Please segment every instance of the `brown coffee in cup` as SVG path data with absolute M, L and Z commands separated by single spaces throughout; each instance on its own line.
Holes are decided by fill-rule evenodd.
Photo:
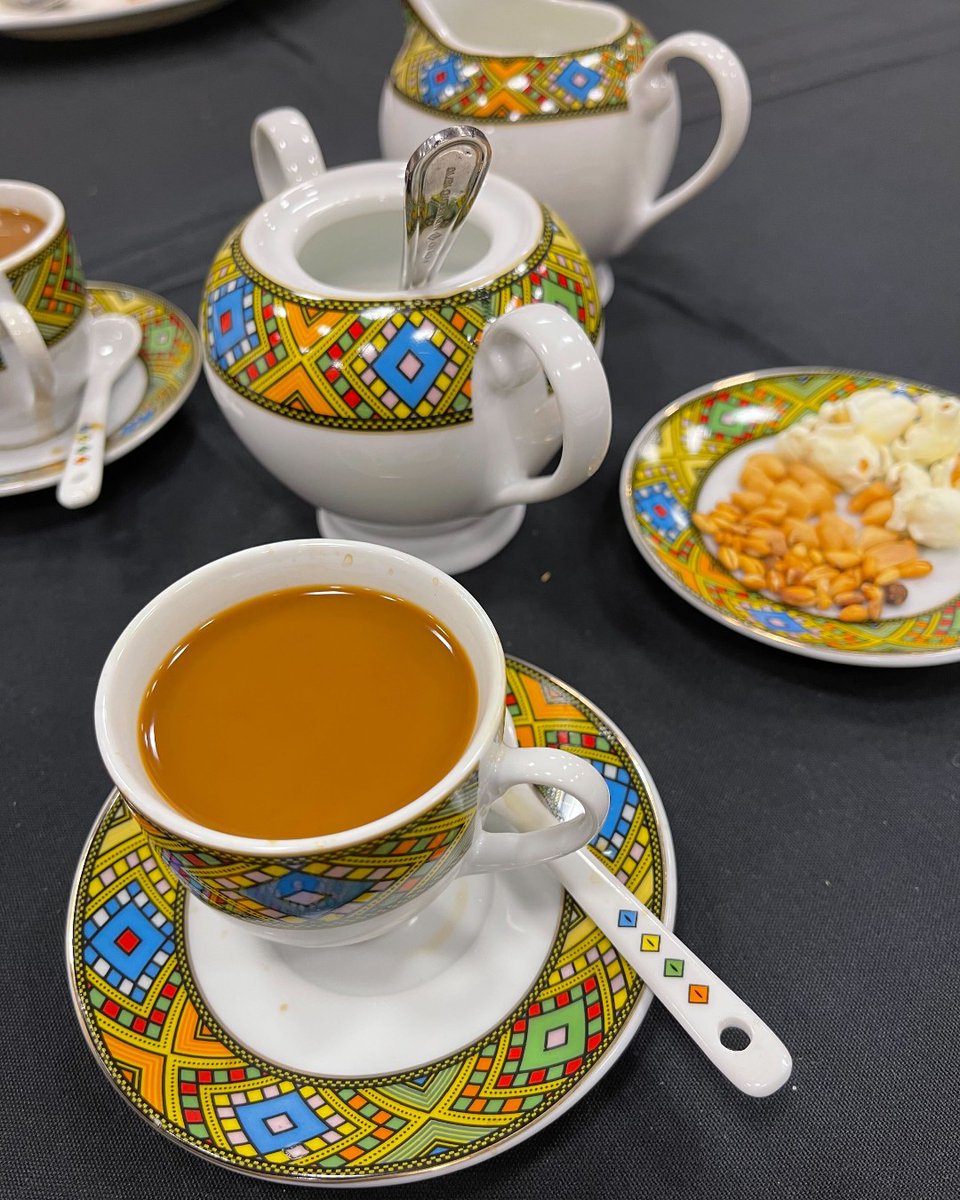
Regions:
M 140 713 L 140 757 L 154 785 L 172 807 L 204 827 L 241 836 L 276 839 L 311 837 L 356 828 L 404 807 L 436 784 L 460 760 L 473 734 L 478 712 L 478 687 L 470 661 L 457 639 L 436 617 L 409 601 L 368 589 L 321 585 L 266 593 L 223 610 L 181 639 L 159 666 L 145 694 Z
M 0 207 L 0 261 L 17 252 L 34 239 L 45 227 L 44 220 L 32 212 L 19 208 Z

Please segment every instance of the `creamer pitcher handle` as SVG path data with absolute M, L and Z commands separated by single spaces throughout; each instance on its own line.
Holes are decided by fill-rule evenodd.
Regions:
M 323 155 L 308 120 L 299 110 L 292 108 L 277 108 L 266 112 L 257 117 L 251 129 L 251 150 L 256 178 L 264 201 L 268 200 L 291 187 L 321 175 L 325 170 Z
M 641 194 L 630 240 L 691 199 L 721 175 L 734 159 L 744 140 L 750 122 L 751 96 L 749 83 L 742 64 L 734 52 L 718 39 L 702 32 L 685 32 L 670 37 L 656 47 L 630 82 L 630 107 L 638 112 L 640 119 L 654 119 L 670 100 L 673 80 L 668 65 L 676 58 L 688 58 L 701 66 L 713 80 L 720 103 L 721 126 L 717 140 L 708 158 L 699 169 L 683 183 L 659 198 Z
M 33 386 L 32 407 L 40 428 L 47 421 L 51 421 L 55 381 L 54 364 L 48 348 L 36 324 L 28 311 L 16 297 L 6 276 L 0 273 L 0 327 L 8 336 L 25 365 Z M 27 397 L 25 408 L 31 403 Z
M 556 469 L 551 475 L 513 480 L 502 486 L 492 501 L 495 507 L 544 501 L 570 492 L 592 475 L 602 463 L 610 442 L 612 420 L 608 383 L 596 351 L 578 323 L 563 308 L 548 304 L 530 304 L 502 315 L 486 330 L 478 356 L 489 356 L 493 374 L 506 389 L 516 381 L 509 374 L 516 362 L 509 343 L 520 341 L 532 350 L 548 380 L 560 412 L 562 431 L 562 453 Z

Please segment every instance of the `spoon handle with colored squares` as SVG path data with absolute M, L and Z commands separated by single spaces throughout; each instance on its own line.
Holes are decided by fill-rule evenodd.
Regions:
M 791 1055 L 779 1037 L 731 989 L 645 907 L 586 848 L 546 864 L 555 872 L 568 892 L 720 1071 L 740 1090 L 757 1098 L 774 1093 L 788 1080 L 792 1067 Z M 521 830 L 540 828 L 552 822 L 552 815 L 529 786 L 513 788 L 503 800 L 510 820 Z M 724 1044 L 720 1037 L 729 1030 L 728 1040 L 738 1039 L 739 1049 Z

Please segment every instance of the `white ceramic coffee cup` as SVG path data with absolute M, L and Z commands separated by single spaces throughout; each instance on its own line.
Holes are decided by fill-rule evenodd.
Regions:
M 70 267 L 69 292 L 64 291 L 63 256 L 77 254 L 67 231 L 64 207 L 56 195 L 41 186 L 21 181 L 0 180 L 0 207 L 26 210 L 43 220 L 43 228 L 24 246 L 0 260 L 0 449 L 12 449 L 49 438 L 64 430 L 76 416 L 81 386 L 87 374 L 87 314 L 79 261 Z
M 316 946 L 348 944 L 381 934 L 417 913 L 458 876 L 526 866 L 577 851 L 596 834 L 606 814 L 610 796 L 601 775 L 588 763 L 565 751 L 504 745 L 506 676 L 503 650 L 491 621 L 474 598 L 449 576 L 403 552 L 365 543 L 304 540 L 255 547 L 205 565 L 158 594 L 128 625 L 109 654 L 100 679 L 95 706 L 97 739 L 108 771 L 160 857 L 198 898 L 278 940 Z M 408 600 L 434 614 L 456 636 L 471 662 L 478 686 L 478 712 L 471 740 L 457 763 L 424 794 L 382 819 L 348 831 L 293 840 L 240 837 L 200 825 L 172 807 L 152 783 L 139 753 L 138 716 L 142 698 L 156 669 L 177 642 L 206 619 L 240 601 L 279 589 L 320 584 L 371 587 Z M 559 824 L 530 833 L 487 832 L 483 816 L 504 791 L 520 782 L 558 788 L 578 799 L 583 811 Z

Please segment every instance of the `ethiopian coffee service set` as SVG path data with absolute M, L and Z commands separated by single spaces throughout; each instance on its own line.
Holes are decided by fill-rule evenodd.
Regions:
M 80 858 L 66 931 L 69 975 L 81 1026 L 100 1065 L 133 1107 L 186 1149 L 249 1175 L 320 1185 L 405 1181 L 469 1165 L 520 1142 L 576 1102 L 620 1055 L 655 994 L 720 1070 L 746 1094 L 768 1096 L 790 1077 L 791 1057 L 777 1036 L 672 934 L 676 870 L 665 814 L 641 758 L 612 722 L 568 686 L 504 652 L 488 616 L 452 576 L 489 560 L 518 532 L 527 506 L 570 492 L 594 474 L 609 448 L 612 408 L 602 363 L 604 306 L 614 293 L 610 258 L 724 172 L 742 145 L 751 112 L 748 82 L 736 55 L 708 34 L 682 33 L 656 45 L 644 27 L 614 6 L 577 0 L 406 0 L 406 36 L 383 89 L 379 123 L 384 160 L 328 169 L 306 117 L 280 108 L 256 118 L 250 139 L 262 204 L 227 236 L 207 273 L 197 333 L 172 305 L 138 290 L 86 281 L 59 199 L 36 185 L 0 182 L 0 208 L 36 216 L 40 229 L 0 260 L 0 492 L 55 485 L 89 504 L 99 491 L 99 465 L 137 446 L 178 409 L 202 368 L 226 422 L 265 468 L 316 510 L 321 538 L 253 548 L 203 566 L 155 597 L 119 637 L 104 666 L 94 708 L 100 753 L 116 786 Z M 941 493 L 952 489 L 952 401 L 911 383 L 807 368 L 728 381 L 664 409 L 640 435 L 623 466 L 623 516 L 641 552 L 676 590 L 734 628 L 792 651 L 881 665 L 916 665 L 958 656 L 957 641 L 926 647 L 902 635 L 891 607 L 929 568 L 949 580 Z M 177 668 L 199 671 L 202 630 L 298 587 L 311 597 L 376 593 L 425 613 L 466 664 L 477 691 L 467 739 L 444 747 L 443 765 L 375 817 L 296 837 L 275 826 L 237 831 L 183 808 L 145 758 L 144 701 Z M 681 111 L 670 62 L 687 56 L 707 71 L 720 97 L 721 130 L 706 163 L 686 182 L 661 195 L 677 149 Z M 805 582 L 774 587 L 789 555 L 806 557 Z M 319 764 L 308 795 L 319 811 L 333 797 Z M 870 468 L 860 477 L 847 464 L 870 443 Z M 332 734 L 317 761 L 348 753 Z M 941 536 L 933 565 L 914 551 Z M 94 371 L 97 344 L 116 357 Z

